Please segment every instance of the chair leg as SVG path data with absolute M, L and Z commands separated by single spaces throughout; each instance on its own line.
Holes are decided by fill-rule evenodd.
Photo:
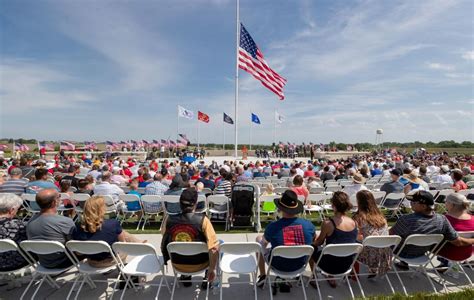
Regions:
M 68 294 L 66 299 L 68 300 L 71 296 L 74 291 L 74 289 L 80 277 L 81 279 L 82 275 L 83 274 L 78 274 L 75 279 L 73 283 L 73 285 L 70 290 Z
M 43 275 L 41 280 L 32 297 L 30 298 L 33 300 L 35 297 L 37 293 L 46 279 L 46 277 L 47 276 Z
M 365 294 L 361 284 L 358 276 L 357 273 L 354 272 L 354 275 L 355 277 L 361 292 L 363 298 L 365 298 Z
M 173 300 L 174 298 L 175 289 L 177 284 L 177 274 L 175 273 L 174 281 L 173 283 L 173 287 L 171 295 L 171 298 L 169 299 Z
M 24 297 L 27 293 L 30 288 L 34 282 L 37 276 L 36 272 L 35 274 L 33 274 L 32 278 L 26 289 L 25 289 L 20 298 L 20 300 L 23 300 Z
M 112 300 L 115 292 L 117 288 L 117 284 L 118 285 L 121 274 L 121 273 L 120 271 L 115 281 L 114 285 L 110 299 Z
M 220 283 L 219 294 L 220 292 L 220 300 L 222 300 L 223 294 L 223 287 L 222 289 L 223 283 L 222 285 L 223 272 L 221 272 L 219 277 Z
M 321 291 L 319 284 L 319 281 L 316 274 L 316 266 L 313 268 L 315 268 L 313 272 L 314 279 L 316 283 L 318 293 L 319 297 L 320 300 L 322 300 L 322 296 Z
M 298 276 L 300 277 L 301 285 L 303 291 L 304 299 L 307 300 L 307 297 L 305 287 L 303 280 L 303 275 Z
M 347 282 L 348 287 L 350 291 L 352 298 L 352 299 L 356 299 L 355 298 L 350 282 L 350 280 L 347 275 L 342 279 L 345 279 Z
M 123 290 L 121 294 L 120 300 L 123 300 L 124 295 L 127 289 L 128 285 L 129 282 L 131 277 L 129 276 L 127 276 L 127 279 Z
M 160 291 L 163 283 L 163 280 L 164 276 L 161 276 L 161 277 L 158 287 L 157 293 L 155 299 L 156 300 L 160 299 L 159 298 Z
M 426 270 L 425 267 L 422 267 L 422 271 L 426 276 L 432 287 L 436 295 L 437 293 L 438 295 L 438 292 L 432 280 Z
M 403 289 L 405 295 L 408 296 L 408 295 L 407 291 L 399 274 L 394 263 L 392 263 L 392 267 L 395 273 L 398 278 Z
M 273 300 L 272 284 L 271 280 L 271 277 L 268 273 L 267 278 L 269 287 L 267 288 L 269 288 L 270 300 Z
M 82 281 L 76 294 L 74 299 L 77 300 L 81 290 L 82 290 L 83 286 L 86 281 L 86 276 L 88 275 L 84 275 L 84 277 Z
M 253 274 L 252 272 L 253 282 L 254 290 L 254 294 L 255 300 L 257 300 L 257 274 L 255 271 Z M 221 290 L 222 288 L 222 279 L 221 281 Z
M 389 273 L 385 274 L 385 278 L 386 278 L 389 285 L 393 294 L 395 294 L 395 291 L 391 282 L 389 278 L 388 274 Z

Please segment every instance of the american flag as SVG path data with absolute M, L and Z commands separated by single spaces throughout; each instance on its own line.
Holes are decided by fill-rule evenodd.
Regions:
M 120 145 L 114 142 L 110 141 L 106 141 L 106 148 L 112 150 L 117 149 L 115 148 L 120 148 Z
M 93 150 L 97 149 L 97 147 L 95 143 L 96 142 L 91 141 L 93 142 L 85 141 L 84 144 L 84 149 L 89 150 Z
M 39 148 L 40 150 L 44 148 L 47 151 L 54 151 L 54 146 L 53 144 L 49 144 L 45 142 L 39 142 Z
M 238 66 L 252 75 L 266 87 L 277 95 L 282 100 L 284 99 L 283 88 L 287 81 L 268 66 L 262 53 L 250 35 L 242 24 L 240 24 L 240 37 L 238 61 Z
M 8 145 L 2 144 L 0 144 L 0 151 L 4 151 L 4 150 L 8 149 Z
M 29 147 L 26 145 L 19 143 L 15 143 L 15 150 L 22 151 L 29 151 Z
M 61 141 L 60 144 L 60 150 L 64 150 L 73 151 L 75 150 L 75 145 L 69 142 L 65 141 Z
M 161 144 L 165 146 L 169 145 L 168 144 L 168 140 L 164 139 L 161 139 Z
M 160 147 L 160 142 L 157 140 L 153 140 L 151 146 L 154 147 Z

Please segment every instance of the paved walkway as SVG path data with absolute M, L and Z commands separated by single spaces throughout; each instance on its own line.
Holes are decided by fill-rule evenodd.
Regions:
M 249 276 L 238 277 L 233 275 L 224 277 L 223 294 L 224 299 L 253 299 L 254 295 Z M 58 278 L 61 288 L 56 290 L 44 284 L 35 299 L 65 299 L 71 287 L 75 272 L 70 272 Z M 109 299 L 113 284 L 97 283 L 97 288 L 93 290 L 85 285 L 78 299 Z M 366 295 L 372 295 L 391 294 L 390 289 L 385 279 L 369 280 L 365 278 L 360 278 Z M 321 282 L 321 291 L 324 299 L 350 299 L 350 294 L 346 283 L 339 282 L 337 288 L 333 289 L 327 283 Z M 432 291 L 428 281 L 424 276 L 418 274 L 412 279 L 407 275 L 401 275 L 410 294 L 419 291 Z M 205 299 L 205 292 L 199 288 L 200 284 L 196 283 L 193 287 L 185 288 L 181 286 L 176 291 L 175 299 Z M 154 299 L 158 287 L 154 286 L 138 292 L 131 290 L 126 292 L 124 299 Z M 22 287 L 8 291 L 6 286 L 0 287 L 0 299 L 19 299 L 30 277 L 24 277 L 19 280 L 26 282 Z M 254 241 L 257 233 L 247 234 L 218 234 L 219 238 L 227 242 L 233 242 Z M 278 293 L 274 299 L 303 299 L 301 287 L 295 284 L 291 290 L 291 294 Z M 462 275 L 458 280 L 452 277 L 444 276 L 450 283 L 448 287 L 452 292 L 461 288 L 467 284 L 467 280 Z M 146 239 L 158 249 L 161 241 L 161 234 L 144 234 L 138 236 L 142 239 Z M 399 282 L 394 274 L 389 274 L 391 281 L 396 291 L 403 292 Z M 268 288 L 258 290 L 258 299 L 270 299 Z M 318 299 L 317 291 L 310 286 L 306 290 L 309 299 Z M 164 287 L 160 293 L 160 299 L 170 299 L 170 294 Z M 351 281 L 352 287 L 357 297 L 361 295 L 356 283 Z M 172 271 L 170 267 L 166 272 L 169 283 L 172 283 Z M 214 295 L 212 289 L 209 293 L 209 299 L 219 299 L 219 293 Z M 238 281 L 246 281 L 250 284 L 233 284 L 229 286 L 227 282 L 234 283 Z M 106 276 L 112 281 L 118 273 L 113 273 Z M 468 269 L 469 276 L 474 280 L 474 272 Z M 121 291 L 114 295 L 114 299 L 119 299 Z M 94 279 L 104 280 L 105 276 L 98 276 Z M 305 275 L 309 277 L 310 273 L 309 268 Z M 30 300 L 32 292 L 25 298 Z M 442 285 L 436 285 L 440 292 Z M 160 278 L 156 277 L 154 283 Z

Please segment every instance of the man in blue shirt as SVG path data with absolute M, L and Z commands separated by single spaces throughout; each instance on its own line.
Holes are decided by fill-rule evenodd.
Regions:
M 40 190 L 47 189 L 53 189 L 57 191 L 60 191 L 54 183 L 47 180 L 48 178 L 48 170 L 44 168 L 40 168 L 35 171 L 35 176 L 36 180 L 29 183 L 27 187 L 26 192 L 30 194 L 37 194 Z
M 259 263 L 259 269 L 260 275 L 257 285 L 262 287 L 266 279 L 265 264 L 265 260 L 268 264 L 270 258 L 271 250 L 278 246 L 282 246 L 311 245 L 315 236 L 315 227 L 310 221 L 297 217 L 303 210 L 303 204 L 298 198 L 295 192 L 291 190 L 288 190 L 283 193 L 282 197 L 274 200 L 275 204 L 282 214 L 282 218 L 277 221 L 270 223 L 266 228 L 263 236 L 258 236 L 256 241 L 259 242 L 264 250 L 264 260 L 260 256 Z M 291 272 L 300 269 L 305 263 L 305 257 L 293 259 L 285 259 L 277 257 L 272 260 L 272 267 L 284 272 Z M 269 242 L 271 245 L 271 249 L 266 249 Z
M 380 168 L 379 170 L 379 166 L 376 162 L 376 164 L 374 164 L 374 167 L 372 171 L 371 172 L 371 176 L 373 177 L 377 175 L 382 175 L 383 172 Z

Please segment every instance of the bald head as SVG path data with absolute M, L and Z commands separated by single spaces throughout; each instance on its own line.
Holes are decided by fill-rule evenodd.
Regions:
M 52 189 L 43 189 L 36 194 L 36 201 L 39 207 L 43 210 L 54 208 L 56 207 L 56 202 L 59 198 L 59 194 L 56 190 Z

